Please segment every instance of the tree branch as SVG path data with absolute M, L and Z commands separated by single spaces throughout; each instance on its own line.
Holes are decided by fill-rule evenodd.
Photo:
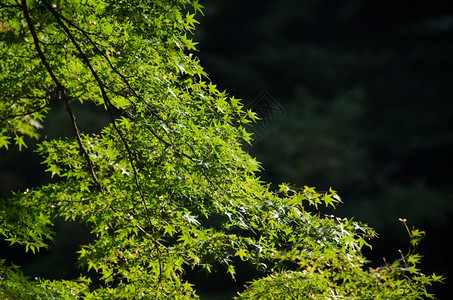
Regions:
M 59 97 L 65 102 L 68 114 L 70 115 L 71 122 L 76 135 L 80 150 L 81 150 L 84 155 L 86 161 L 87 161 L 89 172 L 95 183 L 102 192 L 102 187 L 95 174 L 93 164 L 85 147 L 81 139 L 80 132 L 77 126 L 76 120 L 71 108 L 69 100 L 65 93 L 65 89 L 54 73 L 49 63 L 40 46 L 39 39 L 35 30 L 34 25 L 30 17 L 27 5 L 26 0 L 22 0 L 21 5 L 22 10 L 34 42 L 35 48 L 40 59 L 53 81 L 56 86 L 56 92 Z
M 13 114 L 7 115 L 4 117 L 0 119 L 0 122 L 3 122 L 7 120 L 16 118 L 31 115 L 42 110 L 47 107 L 52 103 L 50 102 L 46 102 L 45 104 L 41 106 L 30 111 L 26 111 L 22 113 L 18 114 Z M 20 97 L 20 99 L 41 99 L 37 97 L 35 98 Z M 44 98 L 42 99 L 47 99 L 48 98 Z
M 106 53 L 101 50 L 98 45 L 89 35 L 96 35 L 95 33 L 91 33 L 81 28 L 56 11 L 54 12 L 63 20 L 73 27 L 80 31 L 82 34 L 95 49 L 107 62 L 110 67 L 121 79 L 133 96 L 139 99 L 142 99 L 140 95 L 137 92 L 131 85 L 126 77 L 120 72 L 118 70 L 113 64 Z M 152 109 L 150 112 L 157 120 L 161 120 L 158 114 Z M 127 114 L 131 119 L 132 115 Z M 163 141 L 160 138 L 158 139 Z M 156 135 L 155 133 L 152 134 Z
M 12 7 L 16 8 L 20 8 L 22 7 L 18 4 L 15 4 L 7 5 L 0 3 L 0 9 L 7 8 L 14 8 Z
M 60 15 L 47 1 L 43 0 L 43 2 L 46 7 L 52 14 L 59 25 L 63 30 L 76 48 L 80 55 L 82 60 L 89 69 L 97 84 L 100 90 L 103 99 L 110 117 L 112 124 L 126 150 L 127 156 L 134 174 L 135 184 L 139 193 L 143 205 L 150 225 L 152 224 L 150 218 L 148 206 L 147 207 L 145 196 L 138 178 L 138 173 L 134 163 L 133 154 L 126 139 L 118 126 L 115 118 L 112 111 L 112 108 L 116 108 L 111 102 L 105 89 L 104 83 L 102 81 L 88 58 L 77 41 L 74 36 L 66 25 L 64 24 Z

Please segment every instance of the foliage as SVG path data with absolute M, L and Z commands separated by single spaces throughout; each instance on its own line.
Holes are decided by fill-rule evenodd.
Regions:
M 10 0 L 0 2 L 0 92 L 0 147 L 8 148 L 13 142 L 21 150 L 29 137 L 37 139 L 52 103 L 64 103 L 74 136 L 42 141 L 36 149 L 54 182 L 45 186 L 15 193 L 12 197 L 1 202 L 0 212 L 1 232 L 9 242 L 24 245 L 27 251 L 35 252 L 49 245 L 54 236 L 52 224 L 59 217 L 87 224 L 95 238 L 91 243 L 81 246 L 78 253 L 80 267 L 99 275 L 92 278 L 81 277 L 71 281 L 27 280 L 16 267 L 1 263 L 0 295 L 5 299 L 19 297 L 37 299 L 59 298 L 66 299 L 132 298 L 181 299 L 198 297 L 194 286 L 182 277 L 188 268 L 200 267 L 211 273 L 220 264 L 234 279 L 239 259 L 254 265 L 267 277 L 254 282 L 243 297 L 270 296 L 287 287 L 281 280 L 294 279 L 297 284 L 291 288 L 302 297 L 323 298 L 327 295 L 361 297 L 378 294 L 387 297 L 431 297 L 424 288 L 442 277 L 423 275 L 416 267 L 420 258 L 411 251 L 400 260 L 376 270 L 366 269 L 361 250 L 375 234 L 370 228 L 352 220 L 317 214 L 318 205 L 335 206 L 340 200 L 335 191 L 322 193 L 308 187 L 297 190 L 283 183 L 276 193 L 256 175 L 261 166 L 241 146 L 251 140 L 243 125 L 256 119 L 253 113 L 244 109 L 240 101 L 219 90 L 210 82 L 193 52 L 196 44 L 189 37 L 197 22 L 193 17 L 203 9 L 197 1 L 99 1 Z M 86 134 L 80 131 L 72 108 L 75 102 L 95 104 L 104 108 L 111 121 L 100 133 Z M 418 245 L 419 234 L 412 231 L 411 235 Z
M 401 258 L 391 263 L 386 263 L 381 267 L 365 270 L 363 266 L 363 259 L 339 254 L 334 251 L 327 256 L 322 255 L 330 250 L 319 251 L 323 254 L 315 259 L 320 263 L 313 263 L 313 259 L 310 260 L 296 252 L 292 257 L 299 265 L 304 267 L 302 272 L 285 271 L 254 281 L 251 286 L 241 295 L 244 299 L 342 299 L 346 298 L 353 299 L 424 299 L 433 297 L 425 288 L 424 284 L 428 285 L 433 281 L 439 281 L 443 278 L 434 274 L 430 277 L 421 274 L 417 267 L 421 256 L 414 252 L 425 233 L 415 229 L 411 230 L 407 227 L 405 219 L 400 219 L 404 224 L 411 238 L 409 252 L 404 255 L 400 250 Z M 341 260 L 333 263 L 332 258 Z M 310 261 L 309 265 L 305 264 Z

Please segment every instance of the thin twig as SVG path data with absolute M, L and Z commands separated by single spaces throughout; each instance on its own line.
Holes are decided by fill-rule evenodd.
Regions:
M 18 7 L 16 8 L 20 8 L 22 7 L 18 4 L 13 5 L 15 4 L 8 5 L 2 4 L 0 2 L 0 9 L 7 8 L 14 8 Z
M 0 119 L 0 122 L 3 122 L 9 119 L 13 119 L 15 118 L 22 117 L 26 116 L 31 115 L 42 110 L 47 107 L 52 103 L 48 102 L 43 105 L 30 111 L 28 111 L 18 114 L 11 114 L 4 117 Z M 27 97 L 21 97 L 22 99 Z M 30 98 L 28 99 L 32 99 L 34 98 Z M 40 98 L 35 98 L 38 99 Z M 46 97 L 45 99 L 47 99 Z

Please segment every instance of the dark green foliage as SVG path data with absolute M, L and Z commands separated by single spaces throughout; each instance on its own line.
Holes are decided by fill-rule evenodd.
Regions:
M 366 253 L 378 266 L 383 257 L 393 257 L 392 247 L 403 247 L 406 240 L 396 219 L 406 216 L 414 226 L 427 229 L 428 234 L 420 250 L 426 257 L 423 261 L 424 269 L 447 275 L 447 284 L 432 287 L 439 299 L 450 299 L 450 272 L 453 268 L 449 257 L 452 247 L 448 241 L 449 230 L 452 226 L 453 196 L 451 189 L 452 176 L 448 166 L 452 165 L 453 136 L 451 79 L 453 75 L 453 4 L 448 1 L 425 2 L 421 1 L 400 1 L 384 2 L 347 0 L 343 1 L 233 1 L 216 0 L 206 3 L 206 14 L 201 23 L 200 46 L 200 57 L 208 74 L 225 88 L 240 95 L 248 105 L 263 88 L 286 110 L 285 118 L 277 118 L 268 123 L 267 134 L 262 134 L 250 150 L 264 166 L 260 177 L 271 182 L 283 181 L 315 186 L 322 190 L 332 186 L 338 190 L 344 201 L 334 213 L 339 216 L 353 216 L 367 223 L 382 235 L 381 239 L 373 241 L 373 250 Z

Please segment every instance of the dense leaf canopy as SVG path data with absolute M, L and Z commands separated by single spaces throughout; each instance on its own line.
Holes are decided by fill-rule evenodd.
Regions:
M 420 258 L 414 251 L 423 235 L 420 231 L 407 229 L 411 239 L 410 251 L 401 254 L 401 259 L 377 269 L 367 269 L 361 249 L 375 233 L 367 226 L 353 220 L 321 215 L 316 212 L 320 205 L 334 206 L 341 200 L 334 191 L 320 192 L 308 187 L 297 189 L 282 183 L 279 191 L 273 191 L 258 177 L 259 163 L 242 148 L 252 140 L 243 126 L 257 118 L 253 113 L 244 109 L 239 100 L 219 90 L 209 80 L 194 53 L 196 43 L 189 38 L 196 25 L 195 15 L 201 13 L 202 7 L 196 0 L 126 1 L 91 1 L 12 0 L 0 2 L 0 147 L 27 147 L 28 138 L 39 139 L 39 130 L 46 125 L 45 118 L 54 103 L 64 103 L 73 132 L 72 136 L 55 139 L 42 139 L 36 149 L 54 180 L 51 184 L 23 191 L 1 201 L 0 212 L 1 232 L 9 242 L 20 244 L 33 253 L 48 245 L 54 237 L 53 224 L 57 217 L 86 224 L 95 238 L 91 243 L 81 246 L 78 255 L 81 268 L 94 271 L 97 276 L 82 276 L 76 280 L 27 280 L 15 266 L 0 264 L 0 294 L 2 298 L 45 299 L 51 298 L 74 299 L 152 298 L 161 299 L 197 298 L 197 290 L 183 275 L 190 268 L 203 268 L 209 273 L 216 270 L 227 272 L 234 278 L 238 261 L 248 262 L 261 271 L 262 279 L 257 280 L 239 297 L 272 299 L 274 295 L 302 299 L 334 299 L 347 297 L 357 299 L 412 299 L 430 297 L 425 287 L 441 277 L 423 275 L 416 267 Z M 80 131 L 73 109 L 75 103 L 95 103 L 111 121 L 101 132 L 90 134 Z

